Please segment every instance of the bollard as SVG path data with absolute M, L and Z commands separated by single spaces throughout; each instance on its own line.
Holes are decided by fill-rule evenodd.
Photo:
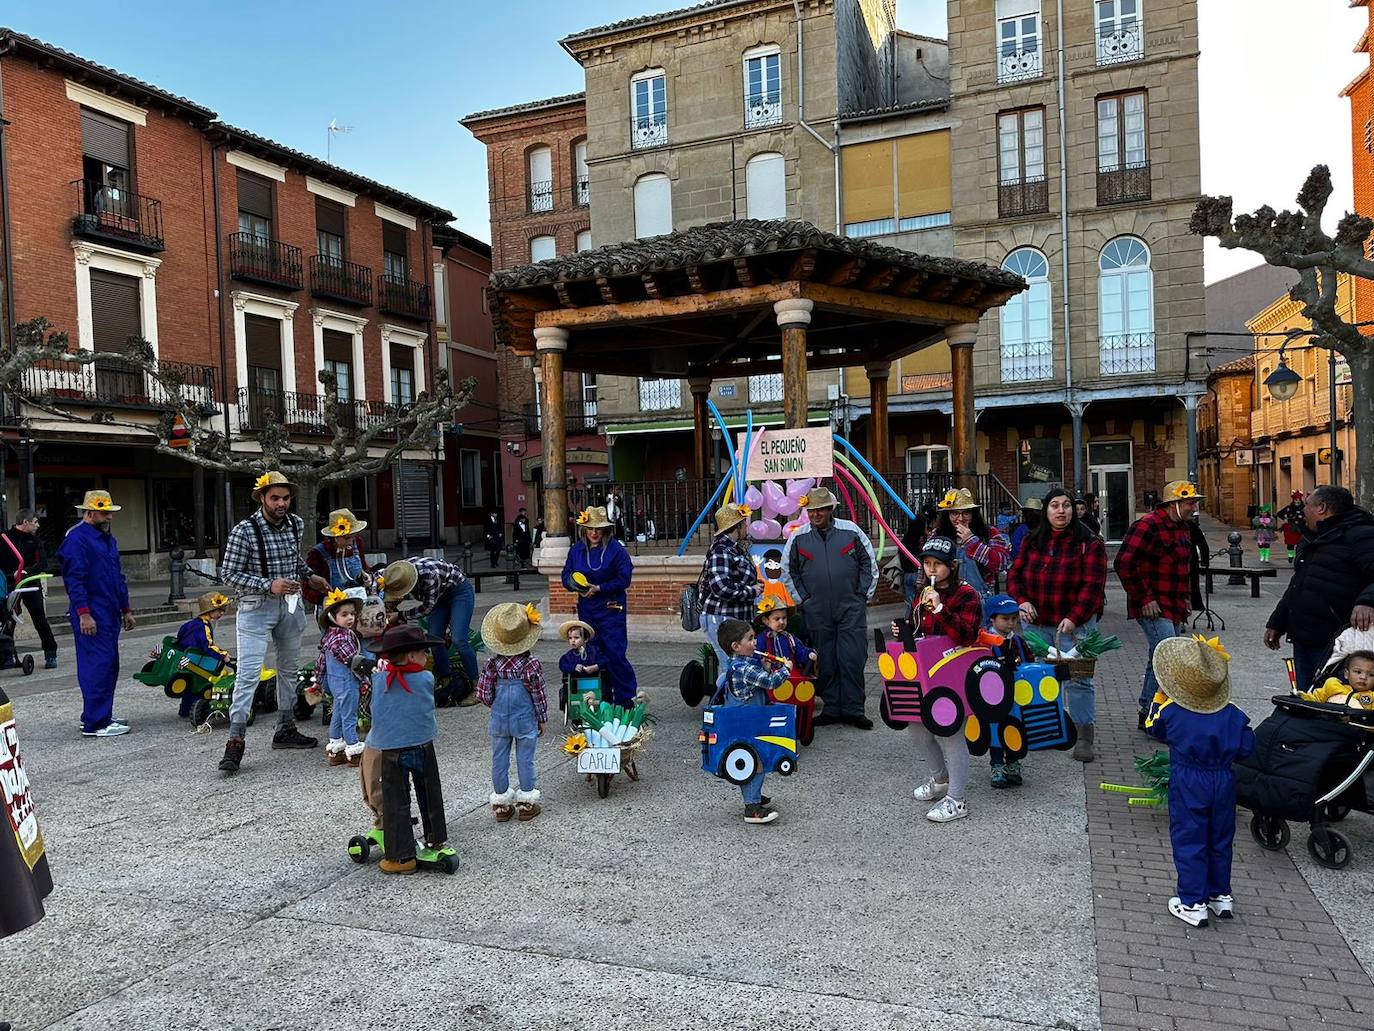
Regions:
M 179 546 L 174 546 L 169 553 L 169 572 L 170 586 L 168 604 L 185 599 L 185 572 L 186 566 L 184 550 Z
M 1233 531 L 1228 536 L 1228 550 L 1229 566 L 1234 569 L 1240 569 L 1243 564 L 1243 549 L 1241 545 L 1242 537 L 1241 532 Z M 1243 586 L 1246 582 L 1246 576 L 1233 574 L 1228 577 L 1228 585 L 1237 586 Z
M 463 545 L 461 563 L 462 570 L 465 576 L 471 577 L 472 573 L 472 547 L 470 542 L 465 542 Z

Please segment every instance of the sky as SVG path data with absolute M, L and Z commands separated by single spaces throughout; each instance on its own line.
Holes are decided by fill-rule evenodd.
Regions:
M 581 70 L 556 41 L 579 29 L 686 4 L 686 0 L 604 0 L 576 5 L 560 0 L 408 0 L 385 7 L 374 0 L 237 0 L 233 3 L 211 0 L 3 0 L 0 22 L 209 107 L 222 119 L 305 152 L 325 157 L 330 121 L 351 129 L 332 138 L 333 162 L 454 211 L 459 229 L 489 240 L 485 151 L 456 121 L 469 112 L 581 90 Z M 1348 9 L 1348 0 L 1200 0 L 1202 191 L 1233 194 L 1237 211 L 1290 206 L 1312 164 L 1329 163 L 1335 184 L 1330 224 L 1351 204 L 1349 105 L 1338 93 L 1360 70 L 1353 52 L 1365 11 Z M 945 35 L 945 0 L 899 0 L 899 24 L 910 31 Z M 1224 252 L 1208 243 L 1205 277 L 1209 283 L 1258 263 L 1249 252 Z

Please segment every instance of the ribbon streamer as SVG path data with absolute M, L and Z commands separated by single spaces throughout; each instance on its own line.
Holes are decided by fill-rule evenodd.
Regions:
M 885 529 L 899 551 L 915 564 L 920 565 L 920 559 L 907 550 L 891 527 L 883 518 L 879 511 L 872 509 L 872 515 L 881 527 Z M 853 482 L 847 471 L 841 467 L 836 466 L 834 471 L 839 475 L 849 479 Z M 856 482 L 855 484 L 856 491 L 858 488 Z
M 884 489 L 908 518 L 915 519 L 916 515 L 906 503 L 858 450 L 854 446 L 841 436 L 835 435 L 833 439 L 852 455 L 860 464 Z
M 684 537 L 677 554 L 680 558 L 684 554 L 694 534 L 708 513 L 712 511 L 717 499 L 732 481 L 732 475 L 727 475 L 718 486 L 705 507 L 693 523 Z
M 872 509 L 880 511 L 880 506 L 876 493 L 855 464 L 842 453 L 836 453 L 835 457 L 850 471 L 858 482 L 860 491 L 866 495 Z M 879 543 L 876 558 L 880 563 L 885 555 L 886 533 L 880 525 L 879 532 Z

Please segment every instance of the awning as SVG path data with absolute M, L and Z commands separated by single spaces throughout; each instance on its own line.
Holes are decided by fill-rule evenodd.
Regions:
M 608 436 L 618 436 L 679 431 L 690 431 L 694 429 L 694 421 L 690 419 L 676 419 L 663 421 L 631 423 L 603 426 L 603 432 Z M 753 425 L 757 428 L 778 427 L 784 424 L 785 419 L 782 413 L 772 413 L 755 417 Z M 729 429 L 744 429 L 746 425 L 746 414 L 742 413 L 722 413 Z M 808 410 L 808 424 L 822 424 L 830 422 L 829 409 Z M 710 426 L 718 425 L 712 420 Z

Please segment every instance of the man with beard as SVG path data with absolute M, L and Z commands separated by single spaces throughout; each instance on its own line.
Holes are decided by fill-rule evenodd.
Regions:
M 57 553 L 69 602 L 69 618 L 72 625 L 78 683 L 83 697 L 82 734 L 88 737 L 114 737 L 129 733 L 129 725 L 113 717 L 113 701 L 119 674 L 119 637 L 121 629 L 132 630 L 135 626 L 117 543 L 111 532 L 113 513 L 122 510 L 105 490 L 86 491 L 83 502 L 76 506 L 82 518 L 68 533 Z

